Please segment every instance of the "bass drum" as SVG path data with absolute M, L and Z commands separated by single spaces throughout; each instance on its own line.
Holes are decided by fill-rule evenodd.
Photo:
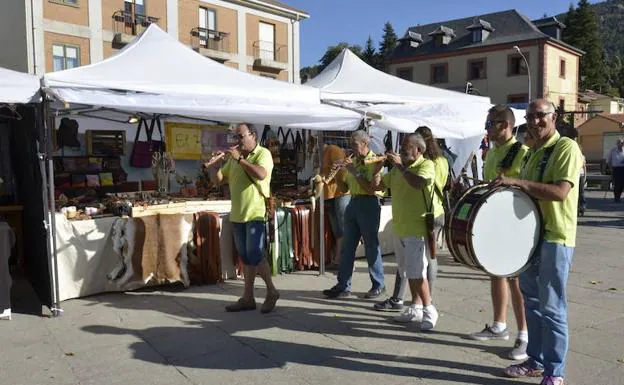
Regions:
M 542 215 L 538 204 L 533 198 L 519 188 L 511 187 L 500 187 L 492 188 L 487 185 L 477 185 L 465 192 L 449 216 L 449 222 L 446 227 L 446 237 L 448 248 L 455 261 L 468 267 L 480 270 L 492 276 L 501 277 L 516 276 L 529 267 L 534 258 L 543 237 Z

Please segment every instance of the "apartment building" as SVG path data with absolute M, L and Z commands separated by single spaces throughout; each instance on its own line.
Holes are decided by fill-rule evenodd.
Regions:
M 237 69 L 285 81 L 299 83 L 300 53 L 300 22 L 310 17 L 306 12 L 273 0 L 12 0 L 1 4 L 0 21 L 0 43 L 3 47 L 3 52 L 0 56 L 0 66 L 24 72 L 39 74 L 90 64 L 109 57 L 130 42 L 150 25 L 155 24 L 182 42 L 203 55 Z
M 579 71 L 579 60 L 583 52 L 561 41 L 561 31 L 566 26 L 554 17 L 532 21 L 515 10 L 500 12 L 418 26 L 410 27 L 387 62 L 390 73 L 407 80 L 462 92 L 470 92 L 490 97 L 493 103 L 507 103 L 519 108 L 525 107 L 530 98 L 545 97 L 566 111 L 576 110 L 577 102 Z

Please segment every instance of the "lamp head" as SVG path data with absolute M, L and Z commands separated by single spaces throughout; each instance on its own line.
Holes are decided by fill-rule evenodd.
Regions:
M 138 122 L 139 120 L 140 119 L 136 116 L 130 116 L 127 121 L 130 124 L 134 124 Z
M 520 48 L 516 45 L 517 46 L 513 46 L 513 49 L 517 51 L 518 52 L 520 52 Z

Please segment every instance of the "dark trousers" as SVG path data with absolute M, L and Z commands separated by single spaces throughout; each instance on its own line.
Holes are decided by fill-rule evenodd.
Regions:
M 619 167 L 614 167 L 612 171 L 612 181 L 613 185 L 614 197 L 615 201 L 620 201 L 621 196 L 624 189 L 624 165 Z

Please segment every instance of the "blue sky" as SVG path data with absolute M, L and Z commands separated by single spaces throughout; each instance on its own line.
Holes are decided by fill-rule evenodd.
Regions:
M 567 11 L 571 2 L 570 0 L 549 0 L 545 1 L 529 0 L 523 2 L 508 0 L 439 0 L 435 1 L 419 0 L 281 0 L 289 5 L 307 11 L 311 17 L 301 23 L 301 67 L 316 64 L 328 47 L 342 41 L 363 46 L 368 36 L 371 36 L 377 47 L 382 35 L 382 30 L 385 22 L 389 20 L 400 38 L 410 26 L 429 23 L 512 9 L 516 9 L 521 13 L 532 19 L 540 18 L 545 14 L 551 16 Z M 592 4 L 600 1 L 590 0 Z

